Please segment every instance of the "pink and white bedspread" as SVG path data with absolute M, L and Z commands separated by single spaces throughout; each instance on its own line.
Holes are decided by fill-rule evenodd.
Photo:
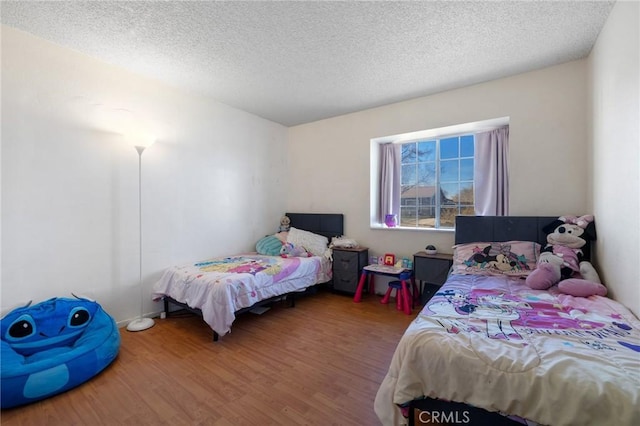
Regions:
M 167 269 L 153 288 L 153 300 L 159 300 L 164 296 L 168 296 L 179 302 L 201 310 L 205 322 L 221 336 L 229 332 L 235 317 L 235 312 L 243 308 L 249 307 L 262 300 L 292 292 L 301 291 L 315 284 L 328 281 L 330 277 L 330 260 L 317 256 L 306 258 L 298 257 L 286 258 L 253 254 L 243 254 L 237 256 L 216 258 Z
M 387 374 L 378 391 L 374 409 L 384 425 L 400 425 L 402 418 L 398 405 L 423 396 L 465 403 L 488 410 L 521 417 L 545 425 L 640 425 L 640 321 L 624 306 L 610 299 L 598 296 L 578 298 L 551 291 L 531 290 L 522 279 L 504 276 L 451 275 L 447 282 L 422 310 L 406 331 L 398 345 Z

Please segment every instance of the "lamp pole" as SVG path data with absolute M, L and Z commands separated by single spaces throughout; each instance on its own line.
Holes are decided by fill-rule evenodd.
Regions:
M 140 317 L 130 322 L 127 326 L 127 331 L 142 331 L 152 327 L 155 323 L 152 318 L 144 318 L 144 296 L 142 274 L 142 182 L 141 178 L 142 162 L 142 154 L 145 150 L 145 146 L 136 145 L 135 148 L 139 156 L 139 199 L 139 276 L 140 298 Z

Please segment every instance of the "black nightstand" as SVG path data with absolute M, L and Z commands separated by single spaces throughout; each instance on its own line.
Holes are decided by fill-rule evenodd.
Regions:
M 368 247 L 357 247 L 352 249 L 342 248 L 333 248 L 333 290 L 353 294 L 355 294 L 362 268 L 368 264 Z
M 414 278 L 419 284 L 422 304 L 426 303 L 446 280 L 449 271 L 452 265 L 453 261 L 451 254 L 435 254 L 431 255 L 424 252 L 419 252 L 414 254 Z

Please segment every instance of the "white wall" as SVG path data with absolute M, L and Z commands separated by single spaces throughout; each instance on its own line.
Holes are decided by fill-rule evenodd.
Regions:
M 288 210 L 315 211 L 319 209 L 345 213 L 345 233 L 370 249 L 370 254 L 379 255 L 389 251 L 401 256 L 410 256 L 430 243 L 435 245 L 442 252 L 452 252 L 453 234 L 445 231 L 375 230 L 369 228 L 370 139 L 390 135 L 508 116 L 510 120 L 511 215 L 557 215 L 586 213 L 588 172 L 586 144 L 586 61 L 581 60 L 533 72 L 312 123 L 291 128 L 289 132 L 289 157 L 290 169 Z M 308 159 L 313 159 L 311 168 Z
M 136 317 L 140 311 L 138 247 L 138 156 L 135 150 L 123 143 L 117 133 L 129 130 L 155 134 L 158 142 L 143 153 L 143 218 L 145 313 L 158 312 L 162 306 L 149 300 L 151 287 L 163 268 L 172 264 L 253 249 L 258 238 L 276 230 L 285 206 L 285 194 L 281 189 L 286 180 L 286 127 L 204 98 L 195 96 L 135 75 L 13 29 L 2 26 L 2 264 L 1 306 L 6 309 L 30 300 L 39 301 L 52 297 L 83 293 L 96 299 L 121 323 Z
M 636 315 L 640 317 L 640 281 L 637 276 L 640 263 L 640 71 L 639 63 L 640 49 L 640 3 L 618 1 L 612 10 L 608 19 L 589 58 L 589 84 L 591 98 L 589 116 L 592 146 L 591 168 L 592 204 L 597 220 L 598 236 L 595 252 L 599 271 L 612 296 L 629 307 Z
M 82 292 L 98 299 L 121 323 L 138 315 L 137 154 L 115 135 L 128 127 L 156 134 L 158 142 L 144 153 L 144 281 L 146 294 L 162 269 L 169 264 L 250 249 L 257 238 L 275 229 L 282 211 L 344 212 L 346 234 L 371 248 L 372 255 L 390 251 L 406 257 L 430 243 L 449 253 L 454 238 L 450 232 L 369 229 L 369 142 L 371 138 L 505 116 L 511 116 L 511 215 L 550 215 L 595 213 L 598 226 L 597 265 L 613 295 L 639 313 L 640 295 L 634 266 L 640 263 L 638 180 L 638 3 L 617 2 L 590 58 L 499 80 L 286 129 L 281 126 L 224 105 L 140 77 L 12 29 L 2 26 L 2 149 L 1 306 L 6 308 L 22 302 Z M 159 311 L 159 305 L 146 301 L 145 312 Z

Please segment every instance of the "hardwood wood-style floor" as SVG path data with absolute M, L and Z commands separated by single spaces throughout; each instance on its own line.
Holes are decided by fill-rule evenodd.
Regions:
M 342 425 L 380 425 L 373 409 L 375 394 L 387 370 L 398 341 L 418 310 L 410 316 L 396 310 L 395 303 L 380 305 L 380 296 L 366 295 L 362 303 L 354 304 L 351 297 L 322 290 L 316 294 L 297 298 L 295 309 L 279 303 L 262 315 L 247 313 L 237 317 L 231 333 L 213 343 L 211 329 L 198 317 L 188 316 L 157 319 L 154 328 L 140 332 L 131 332 L 121 329 L 122 342 L 118 358 L 100 374 L 81 386 L 43 401 L 1 412 L 1 425 Z

